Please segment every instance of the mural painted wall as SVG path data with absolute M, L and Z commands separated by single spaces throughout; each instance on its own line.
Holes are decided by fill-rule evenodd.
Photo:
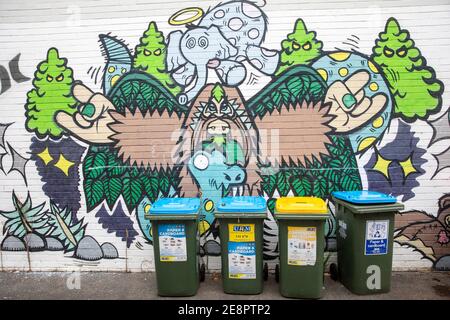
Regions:
M 260 195 L 266 197 L 270 213 L 264 224 L 264 257 L 268 262 L 278 259 L 277 226 L 273 218 L 275 199 L 281 196 L 316 196 L 329 200 L 332 191 L 371 189 L 394 195 L 407 206 L 396 218 L 394 267 L 450 269 L 450 121 L 448 87 L 449 65 L 434 52 L 449 50 L 448 38 L 439 45 L 438 40 L 446 36 L 438 22 L 450 17 L 450 7 L 437 1 L 430 8 L 442 7 L 430 32 L 411 31 L 404 26 L 415 26 L 417 14 L 431 15 L 414 1 L 396 16 L 389 14 L 400 7 L 352 8 L 352 1 L 342 1 L 342 9 L 329 9 L 322 3 L 315 4 L 319 17 L 307 10 L 315 5 L 238 0 L 187 4 L 182 9 L 173 1 L 164 10 L 151 3 L 127 12 L 133 24 L 124 19 L 112 22 L 122 6 L 105 1 L 96 12 L 85 2 L 42 10 L 59 14 L 65 21 L 51 22 L 41 15 L 30 16 L 40 5 L 34 4 L 24 10 L 2 1 L 0 38 L 2 57 L 0 67 L 2 116 L 0 120 L 1 244 L 2 270 L 152 270 L 152 225 L 145 217 L 155 200 L 162 197 L 201 196 L 203 219 L 199 224 L 202 256 L 212 262 L 210 269 L 219 268 L 220 242 L 214 210 L 221 197 L 229 195 Z M 335 251 L 336 222 L 332 217 L 325 226 L 327 251 Z M 43 43 L 30 36 L 40 31 L 48 36 Z M 366 19 L 363 27 L 350 20 L 359 15 Z M 326 40 L 338 37 L 341 44 L 333 48 Z M 327 22 L 326 15 L 340 16 L 337 22 Z M 33 52 L 27 51 L 27 45 L 40 47 Z M 344 21 L 344 11 L 351 14 L 348 22 Z M 434 54 L 428 62 L 425 52 Z

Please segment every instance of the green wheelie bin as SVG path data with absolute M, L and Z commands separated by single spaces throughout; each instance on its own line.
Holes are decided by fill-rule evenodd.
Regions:
M 393 252 L 394 215 L 404 209 L 404 205 L 397 202 L 395 197 L 378 192 L 363 190 L 365 191 L 341 191 L 332 193 L 332 200 L 335 206 L 337 229 L 337 264 L 330 264 L 330 275 L 335 280 L 339 279 L 344 286 L 354 293 L 359 295 L 390 292 Z
M 280 264 L 276 266 L 276 279 L 279 283 L 279 287 L 281 295 L 292 298 L 298 298 L 317 299 L 322 297 L 323 291 L 324 269 L 324 255 L 325 239 L 324 235 L 326 219 L 330 216 L 326 204 L 322 199 L 313 197 L 282 197 L 276 200 L 275 211 L 275 218 L 278 222 L 279 242 L 279 256 Z
M 222 198 L 216 210 L 215 215 L 219 222 L 220 230 L 222 273 L 223 289 L 225 293 L 232 294 L 260 294 L 263 290 L 263 282 L 268 278 L 268 273 L 267 264 L 263 265 L 263 222 L 267 215 L 267 208 L 266 201 L 263 197 L 245 196 L 240 196 L 236 197 L 226 197 Z
M 152 222 L 152 231 L 154 251 L 154 256 L 158 295 L 163 296 L 194 296 L 198 290 L 200 278 L 204 278 L 204 274 L 199 274 L 204 271 L 204 267 L 200 269 L 198 253 L 199 242 L 198 231 L 198 226 L 200 206 L 200 200 L 197 198 L 163 198 L 158 200 L 153 204 L 147 217 Z

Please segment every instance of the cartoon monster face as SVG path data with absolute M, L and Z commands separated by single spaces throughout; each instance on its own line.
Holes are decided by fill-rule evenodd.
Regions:
M 247 134 L 252 128 L 249 117 L 246 112 L 241 99 L 235 90 L 231 88 L 222 86 L 221 84 L 208 85 L 202 92 L 192 106 L 191 116 L 189 120 L 192 121 L 190 125 L 193 131 L 192 150 L 204 150 L 208 151 L 217 150 L 221 151 L 227 159 L 227 163 L 245 165 L 247 161 L 248 154 L 248 149 L 251 143 L 249 140 L 252 135 Z
M 212 26 L 207 28 L 198 27 L 187 31 L 183 36 L 180 44 L 183 55 L 187 60 L 195 65 L 206 65 L 210 60 L 217 59 L 227 59 L 237 54 L 237 50 L 222 34 L 216 26 Z
M 230 186 L 242 184 L 245 180 L 245 172 L 239 165 L 227 165 L 224 155 L 218 151 L 213 151 L 210 153 L 202 151 L 197 151 L 188 163 L 188 168 L 198 184 L 200 189 L 206 194 L 210 195 L 219 192 L 221 193 L 228 189 Z
M 159 43 L 151 44 L 150 43 L 145 47 L 138 46 L 136 49 L 138 55 L 142 56 L 142 58 L 149 62 L 146 65 L 148 69 L 146 71 L 149 73 L 156 73 L 161 71 L 157 69 L 162 65 L 165 65 L 166 51 L 165 47 Z
M 234 121 L 236 117 L 236 112 L 234 108 L 238 106 L 234 103 L 236 101 L 229 101 L 222 86 L 220 84 L 216 84 L 211 92 L 211 95 L 207 103 L 204 107 L 203 111 L 201 115 L 202 120 L 208 122 L 207 131 L 208 135 L 215 136 L 227 136 L 230 132 L 231 127 L 229 121 Z
M 316 33 L 313 31 L 308 31 L 302 19 L 297 19 L 293 33 L 288 34 L 287 39 L 282 41 L 282 47 L 283 51 L 282 56 L 282 62 L 288 66 L 294 64 L 306 64 L 316 58 L 321 54 L 321 50 L 323 45 L 322 42 L 316 39 Z
M 284 40 L 283 42 L 283 46 L 287 54 L 292 54 L 290 53 L 301 51 L 303 50 L 305 53 L 311 50 L 312 46 L 310 41 L 304 42 L 305 43 L 300 43 L 295 40 Z
M 152 56 L 152 55 L 156 57 L 161 56 L 164 50 L 165 49 L 161 50 L 161 48 L 155 48 L 152 52 L 151 48 L 149 49 L 145 48 L 144 50 L 143 48 L 143 54 L 146 56 Z
M 377 45 L 374 49 L 374 53 L 378 56 L 377 59 L 380 66 L 390 68 L 392 67 L 400 72 L 405 68 L 410 68 L 422 62 L 420 60 L 414 59 L 420 57 L 420 51 L 414 47 L 414 41 L 409 38 L 409 34 L 406 30 L 401 30 L 398 22 L 394 19 L 390 19 L 386 25 L 385 34 L 377 41 Z
M 46 62 L 41 63 L 38 68 L 40 72 L 36 72 L 36 82 L 40 82 L 38 87 L 44 92 L 45 92 L 46 96 L 59 95 L 61 91 L 63 92 L 67 91 L 67 88 L 71 86 L 72 80 L 72 69 L 68 68 L 62 70 L 61 65 L 64 64 L 64 59 L 59 57 L 57 51 L 54 49 L 50 49 L 48 53 L 48 63 Z
M 419 51 L 415 48 L 407 48 L 413 44 L 408 44 L 406 45 L 397 39 L 387 42 L 382 48 L 382 54 L 384 57 L 384 66 L 389 66 L 394 65 L 397 67 L 409 68 L 413 66 L 413 62 L 408 55 L 419 55 Z M 410 40 L 406 42 L 413 42 Z

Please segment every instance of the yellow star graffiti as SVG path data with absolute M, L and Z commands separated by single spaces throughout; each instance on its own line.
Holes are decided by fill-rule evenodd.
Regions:
M 37 154 L 38 157 L 42 159 L 45 164 L 46 165 L 48 165 L 54 159 L 50 154 L 47 146 L 43 151 Z
M 416 168 L 413 165 L 411 160 L 411 156 L 404 161 L 399 161 L 399 163 L 402 168 L 404 175 L 405 178 L 410 174 L 418 172 Z
M 384 175 L 388 180 L 389 178 L 389 172 L 388 172 L 390 164 L 393 162 L 384 158 L 377 152 L 377 159 L 375 164 L 373 168 L 373 170 L 377 171 Z
M 54 166 L 61 170 L 66 176 L 68 176 L 70 167 L 72 167 L 75 163 L 68 160 L 67 160 L 61 153 L 58 161 Z

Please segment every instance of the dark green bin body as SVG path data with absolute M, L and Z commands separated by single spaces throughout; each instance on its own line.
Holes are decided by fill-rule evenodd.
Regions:
M 321 298 L 323 294 L 324 268 L 324 257 L 325 239 L 324 235 L 326 218 L 330 215 L 316 214 L 309 215 L 301 214 L 285 214 L 275 213 L 275 218 L 278 222 L 279 242 L 279 258 L 280 262 L 279 283 L 280 294 L 286 297 L 295 298 L 316 299 Z M 297 266 L 288 264 L 288 226 L 295 227 L 316 227 L 316 239 L 317 243 L 316 260 L 315 265 L 311 266 L 309 265 Z
M 360 205 L 354 204 L 332 197 L 335 206 L 337 229 L 336 235 L 337 239 L 337 250 L 338 276 L 342 284 L 353 293 L 362 295 L 389 292 L 391 287 L 391 281 L 393 250 L 393 238 L 395 214 L 405 207 L 400 203 L 388 204 L 378 204 Z M 366 255 L 366 227 L 367 221 L 388 221 L 387 254 L 370 255 Z
M 220 226 L 221 255 L 222 271 L 222 280 L 224 292 L 230 294 L 260 294 L 263 290 L 264 281 L 263 274 L 263 222 L 266 217 L 266 213 L 263 214 L 259 213 L 217 213 L 216 211 L 215 215 L 219 222 Z M 248 224 L 255 224 L 255 240 L 256 250 L 255 254 L 256 262 L 256 279 L 233 279 L 229 277 L 228 254 L 229 232 L 229 224 Z
M 198 215 L 170 215 L 166 214 L 160 215 L 151 214 L 145 216 L 152 221 L 152 229 L 154 256 L 158 295 L 163 296 L 192 296 L 196 294 L 199 287 L 200 278 L 199 275 L 199 267 L 198 248 L 199 244 L 198 231 Z M 160 261 L 159 233 L 158 229 L 161 224 L 185 224 L 187 257 L 187 261 L 166 262 Z

